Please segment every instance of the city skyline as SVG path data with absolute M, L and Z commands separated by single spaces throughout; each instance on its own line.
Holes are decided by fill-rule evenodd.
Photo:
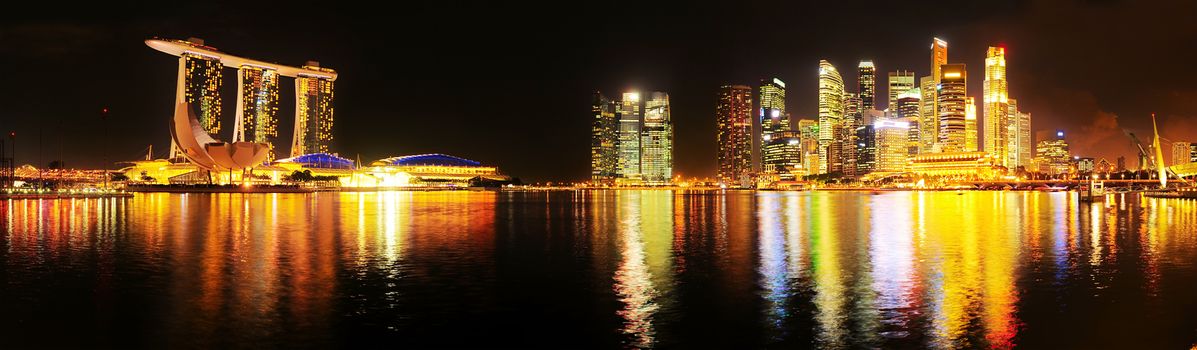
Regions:
M 927 38 L 939 37 L 950 44 L 949 63 L 966 63 L 973 77 L 968 81 L 969 96 L 977 99 L 977 114 L 983 116 L 982 69 L 988 46 L 1006 47 L 1010 92 L 1019 100 L 1019 110 L 1035 116 L 1031 133 L 1054 129 L 1066 130 L 1075 153 L 1112 161 L 1119 156 L 1135 159 L 1135 151 L 1122 133 L 1123 128 L 1150 135 L 1148 113 L 1157 112 L 1167 142 L 1197 140 L 1191 116 L 1197 113 L 1187 101 L 1193 90 L 1182 83 L 1192 78 L 1184 71 L 1162 71 L 1197 54 L 1168 44 L 1140 54 L 1143 60 L 1163 63 L 1123 68 L 1128 53 L 1112 52 L 1113 57 L 1090 57 L 1091 47 L 1180 42 L 1194 34 L 1191 29 L 1165 30 L 1159 17 L 1182 20 L 1193 13 L 1191 3 L 1135 7 L 1125 3 L 1005 4 L 983 15 L 980 7 L 966 7 L 960 17 L 924 24 L 932 15 L 909 16 L 913 26 L 899 33 L 856 30 L 817 36 L 802 31 L 809 25 L 844 25 L 848 18 L 786 23 L 783 29 L 743 43 L 719 44 L 715 27 L 745 34 L 755 29 L 756 23 L 734 28 L 718 26 L 708 29 L 708 17 L 720 12 L 708 6 L 697 6 L 698 19 L 665 18 L 679 30 L 636 56 L 618 48 L 641 47 L 653 41 L 619 35 L 626 43 L 603 39 L 607 34 L 658 28 L 661 24 L 635 24 L 623 29 L 568 26 L 560 33 L 528 37 L 534 28 L 506 28 L 483 39 L 509 38 L 513 47 L 487 46 L 479 39 L 470 39 L 476 49 L 453 49 L 446 43 L 475 34 L 491 9 L 481 6 L 463 12 L 468 24 L 438 37 L 414 39 L 417 55 L 386 55 L 394 51 L 368 51 L 379 43 L 413 41 L 414 36 L 403 31 L 429 23 L 418 22 L 389 30 L 354 22 L 348 8 L 331 8 L 329 23 L 334 25 L 324 32 L 289 34 L 274 30 L 284 20 L 265 20 L 236 30 L 218 28 L 205 22 L 215 12 L 233 12 L 231 6 L 176 15 L 169 22 L 156 19 L 155 10 L 130 11 L 118 20 L 88 19 L 84 10 L 10 21 L 0 28 L 12 45 L 6 45 L 4 63 L 29 68 L 12 74 L 21 85 L 4 87 L 4 103 L 15 106 L 5 114 L 3 128 L 17 132 L 19 163 L 48 163 L 58 157 L 61 137 L 67 166 L 101 167 L 101 150 L 83 147 L 89 131 L 101 128 L 98 110 L 108 106 L 112 118 L 111 135 L 140 135 L 111 140 L 111 161 L 138 159 L 151 143 L 159 153 L 169 148 L 162 135 L 171 83 L 147 72 L 171 71 L 171 62 L 140 45 L 147 37 L 199 37 L 226 51 L 281 62 L 320 61 L 354 79 L 337 82 L 337 116 L 333 138 L 342 157 L 370 159 L 401 153 L 447 152 L 502 165 L 506 171 L 531 181 L 579 181 L 588 178 L 587 142 L 581 140 L 590 123 L 584 102 L 592 91 L 669 91 L 676 125 L 674 173 L 687 177 L 715 177 L 716 135 L 713 111 L 718 87 L 728 84 L 751 84 L 764 77 L 777 77 L 787 83 L 787 110 L 794 119 L 817 117 L 817 73 L 813 67 L 822 58 L 840 69 L 845 86 L 857 86 L 854 68 L 863 59 L 876 64 L 877 105 L 888 102 L 883 81 L 890 71 L 911 70 L 916 79 L 928 75 Z M 577 52 L 553 51 L 565 55 L 558 60 L 535 59 L 521 64 L 514 53 L 559 38 Z M 224 100 L 221 137 L 231 137 L 236 92 L 233 71 L 226 71 L 220 93 Z M 555 122 L 554 130 L 568 131 L 545 134 L 541 129 L 508 122 L 518 116 L 508 111 L 525 110 L 515 101 L 541 100 L 546 108 L 524 113 L 532 124 Z M 774 54 L 760 55 L 744 49 L 755 40 L 790 38 Z M 479 48 L 493 48 L 496 56 L 485 62 L 460 56 Z M 79 84 L 53 84 L 87 71 L 97 79 Z M 894 6 L 878 4 L 863 16 L 875 21 Z M 448 8 L 424 8 L 402 15 L 414 17 L 446 13 Z M 1057 22 L 1060 13 L 1075 13 L 1076 27 Z M 1110 29 L 1083 23 L 1121 17 Z M 294 115 L 294 106 L 279 102 L 279 117 Z M 681 55 L 693 48 L 717 45 L 700 55 Z M 756 12 L 749 9 L 720 15 L 747 18 Z M 285 143 L 293 129 L 282 125 L 277 131 Z M 281 87 L 279 101 L 291 101 L 293 92 Z M 605 35 L 591 43 L 582 39 L 596 31 Z M 666 8 L 645 5 L 646 13 L 664 12 Z M 898 14 L 911 14 L 927 8 L 896 9 Z M 783 7 L 793 13 L 807 8 L 803 4 Z M 562 164 L 542 164 L 542 160 L 556 157 Z M 843 8 L 819 8 L 828 12 L 847 13 Z M 53 41 L 56 49 L 34 48 Z M 1063 40 L 1084 32 L 1082 40 Z M 348 33 L 365 34 L 347 41 Z M 498 13 L 519 17 L 510 9 Z M 457 106 L 454 101 L 480 101 Z M 382 58 L 399 59 L 393 66 Z

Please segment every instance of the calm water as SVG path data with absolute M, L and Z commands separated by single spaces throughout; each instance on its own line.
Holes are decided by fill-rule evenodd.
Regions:
M 1189 348 L 1197 342 L 1197 201 L 1127 197 L 1105 203 L 1079 203 L 1067 193 L 1003 192 L 786 193 L 637 191 L 586 192 L 431 192 L 207 195 L 149 194 L 128 199 L 0 201 L 0 348 L 79 346 L 92 347 L 462 347 L 524 346 L 566 348 L 693 347 L 1072 348 Z

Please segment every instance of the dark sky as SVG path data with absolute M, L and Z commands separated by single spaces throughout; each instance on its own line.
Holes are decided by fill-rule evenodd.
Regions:
M 716 88 L 724 84 L 753 84 L 773 75 L 787 81 L 787 107 L 797 118 L 816 115 L 817 61 L 826 58 L 840 69 L 850 87 L 858 60 L 873 59 L 882 85 L 885 72 L 902 69 L 929 74 L 929 44 L 934 35 L 949 41 L 949 62 L 969 65 L 969 95 L 980 99 L 985 47 L 1000 44 L 1007 46 L 1011 94 L 1033 117 L 1034 130 L 1065 129 L 1078 155 L 1133 159 L 1133 148 L 1121 129 L 1130 128 L 1150 143 L 1150 112 L 1158 113 L 1164 138 L 1197 142 L 1197 1 L 960 1 L 946 7 L 939 2 L 747 2 L 611 3 L 598 1 L 541 3 L 440 1 L 384 7 L 370 4 L 328 1 L 280 5 L 222 4 L 204 1 L 173 8 L 162 2 L 68 6 L 53 2 L 37 8 L 7 8 L 0 16 L 0 61 L 7 70 L 0 86 L 0 129 L 16 131 L 19 163 L 48 163 L 61 153 L 69 167 L 100 167 L 106 149 L 114 161 L 140 158 L 150 143 L 161 157 L 168 144 L 177 59 L 144 46 L 148 37 L 201 38 L 224 52 L 294 66 L 313 59 L 341 73 L 336 83 L 335 148 L 342 156 L 370 161 L 388 156 L 439 151 L 481 161 L 527 181 L 582 180 L 589 175 L 590 92 L 599 89 L 611 95 L 630 89 L 669 91 L 675 128 L 675 172 L 689 177 L 714 175 L 714 109 Z M 293 83 L 287 78 L 281 84 L 281 143 L 288 148 L 293 116 Z M 232 69 L 225 71 L 225 125 L 232 125 L 236 77 Z M 104 105 L 112 110 L 109 127 L 103 128 L 98 112 Z M 879 101 L 887 90 L 878 86 Z

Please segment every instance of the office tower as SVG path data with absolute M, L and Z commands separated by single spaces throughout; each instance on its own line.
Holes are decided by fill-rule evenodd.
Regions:
M 784 82 L 776 78 L 769 80 L 762 80 L 759 89 L 759 116 L 762 132 L 762 141 L 766 141 L 769 134 L 782 131 L 789 129 L 789 121 L 785 119 L 786 112 L 785 103 L 785 86 Z
M 763 174 L 771 179 L 785 181 L 794 181 L 798 175 L 803 174 L 802 163 L 801 138 L 799 132 L 786 130 L 773 133 L 769 139 L 763 144 L 762 153 Z
M 750 183 L 752 172 L 752 151 L 753 125 L 751 116 L 753 102 L 751 87 L 740 85 L 726 85 L 721 87 L 718 93 L 716 110 L 717 128 L 717 148 L 718 178 L 721 183 L 734 187 L 745 187 Z
M 875 171 L 882 172 L 904 172 L 909 153 L 909 123 L 900 119 L 877 121 L 873 123 L 876 142 L 876 162 Z
M 976 107 L 974 97 L 966 97 L 965 120 L 965 152 L 974 152 L 978 151 L 978 136 L 976 112 Z
M 639 92 L 627 92 L 623 94 L 617 109 L 617 117 L 619 121 L 619 157 L 618 161 L 619 175 L 621 179 L 641 180 L 641 135 L 643 119 Z
M 333 137 L 332 130 L 334 119 L 334 108 L 332 102 L 334 97 L 333 86 L 333 80 L 323 77 L 300 75 L 295 79 L 296 87 L 296 116 L 291 153 L 292 157 L 313 153 L 329 153 Z M 334 72 L 330 69 L 319 67 L 319 63 L 310 61 L 302 68 L 324 72 Z
M 938 143 L 939 127 L 939 121 L 936 111 L 936 102 L 937 78 L 928 76 L 920 79 L 920 108 L 919 118 L 920 146 L 919 153 L 929 153 L 935 151 Z
M 246 65 L 240 68 L 238 72 L 238 105 L 233 142 L 246 141 L 269 144 L 270 148 L 267 158 L 267 162 L 275 159 L 277 154 L 276 145 L 278 133 L 278 83 L 279 75 L 277 70 L 254 66 Z
M 966 98 L 967 94 L 966 85 L 967 76 L 964 64 L 948 64 L 941 67 L 938 88 L 936 92 L 936 108 L 939 121 L 939 152 L 960 152 L 966 149 Z
M 1173 142 L 1172 159 L 1172 166 L 1191 163 L 1193 156 L 1190 142 Z
M 592 132 L 591 155 L 591 178 L 594 183 L 611 184 L 619 175 L 618 161 L 619 157 L 619 122 L 616 116 L 616 103 L 607 98 L 600 92 L 595 92 L 592 107 Z
M 825 60 L 820 60 L 819 65 L 818 119 L 819 123 L 819 173 L 842 172 L 841 145 L 842 123 L 845 113 L 844 94 L 845 96 L 844 85 L 842 78 L 834 66 Z
M 844 101 L 845 113 L 839 129 L 840 133 L 836 138 L 841 146 L 840 150 L 841 154 L 840 159 L 843 165 L 841 171 L 845 177 L 857 177 L 857 153 L 856 128 L 863 122 L 862 102 L 858 94 L 851 92 L 845 92 L 844 97 Z
M 1007 103 L 1008 133 L 1007 152 L 1009 155 L 1007 163 L 1007 167 L 1011 169 L 1016 169 L 1020 167 L 1029 168 L 1032 159 L 1033 145 L 1031 126 L 1031 114 L 1019 111 L 1015 99 L 1009 98 Z
M 941 70 L 943 65 L 948 64 L 947 51 L 947 42 L 938 38 L 933 38 L 933 42 L 931 48 L 931 76 L 936 80 L 937 84 L 942 76 Z
M 1074 158 L 1073 163 L 1078 173 L 1092 173 L 1095 169 L 1096 164 L 1094 158 L 1088 157 L 1081 157 L 1079 158 Z
M 861 61 L 858 65 L 858 93 L 860 101 L 860 109 L 863 111 L 877 109 L 876 101 L 876 73 L 874 65 L 872 61 Z
M 672 178 L 673 151 L 673 129 L 670 112 L 669 95 L 662 92 L 653 92 L 644 103 L 643 116 L 643 124 L 641 134 L 642 157 L 641 162 L 641 173 L 645 182 L 649 184 L 668 184 Z
M 798 129 L 800 136 L 800 140 L 802 156 L 802 166 L 805 175 L 810 175 L 818 173 L 819 143 L 819 130 L 818 121 L 813 119 L 798 119 Z
M 1011 143 L 1010 125 L 1018 122 L 1010 120 L 1008 101 L 1008 84 L 1006 76 L 1005 48 L 997 47 L 989 47 L 985 61 L 985 78 L 983 84 L 983 115 L 985 124 L 984 131 L 984 151 L 994 157 L 996 165 L 1014 168 L 1012 161 L 1018 157 L 1011 154 L 1013 150 L 1009 147 Z
M 916 87 L 908 90 L 897 97 L 894 107 L 891 107 L 893 118 L 890 120 L 894 121 L 907 123 L 906 129 L 908 134 L 907 149 L 907 156 L 913 156 L 918 155 L 920 151 L 920 143 L 921 135 L 919 131 L 921 118 L 920 117 L 921 89 Z
M 877 142 L 875 126 L 872 124 L 857 126 L 854 132 L 854 163 L 846 163 L 845 168 L 855 168 L 855 176 L 861 176 L 875 171 L 878 153 L 877 152 Z
M 1054 175 L 1068 173 L 1072 158 L 1069 150 L 1069 146 L 1065 139 L 1063 131 L 1057 131 L 1054 139 L 1045 140 L 1039 141 L 1037 148 L 1037 155 L 1036 160 L 1040 167 L 1039 171 Z
M 901 70 L 900 71 L 890 72 L 888 74 L 888 100 L 887 109 L 893 111 L 897 109 L 897 102 L 898 96 L 912 89 L 916 88 L 914 72 Z

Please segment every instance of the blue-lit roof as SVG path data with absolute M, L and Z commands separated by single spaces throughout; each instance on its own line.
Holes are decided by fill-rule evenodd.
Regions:
M 325 153 L 312 153 L 284 159 L 277 160 L 276 163 L 297 163 L 310 168 L 339 169 L 350 169 L 354 168 L 354 162 L 348 159 Z
M 438 153 L 439 154 L 424 154 L 385 158 L 374 163 L 395 166 L 446 166 L 475 167 L 482 166 L 480 162 Z

